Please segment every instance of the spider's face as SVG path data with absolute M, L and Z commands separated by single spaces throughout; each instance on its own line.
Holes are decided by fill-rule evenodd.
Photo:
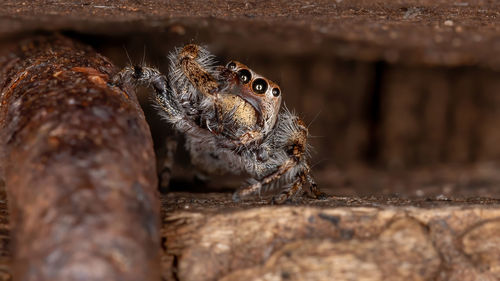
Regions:
M 270 130 L 275 125 L 281 102 L 281 91 L 279 86 L 272 81 L 256 73 L 245 65 L 236 61 L 231 61 L 226 65 L 225 70 L 231 74 L 228 83 L 230 93 L 241 98 L 242 99 L 253 107 L 258 118 L 260 124 L 265 131 Z

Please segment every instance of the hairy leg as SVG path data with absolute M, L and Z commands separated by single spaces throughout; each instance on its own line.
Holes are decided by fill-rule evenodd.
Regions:
M 302 175 L 296 179 L 290 186 L 277 195 L 272 198 L 272 203 L 275 204 L 282 204 L 290 200 L 292 200 L 304 194 L 303 185 L 304 187 L 305 181 L 305 177 Z
M 278 170 L 265 177 L 259 181 L 255 182 L 255 183 L 237 190 L 233 195 L 233 200 L 238 201 L 241 199 L 260 192 L 263 187 L 264 186 L 273 182 L 277 180 L 292 168 L 296 164 L 292 159 L 288 159 L 285 163 L 278 168 Z
M 316 183 L 312 177 L 309 172 L 309 168 L 308 166 L 308 171 L 306 175 L 307 182 L 309 183 L 310 189 L 310 194 L 312 198 L 317 199 L 326 199 L 328 196 L 329 195 L 325 193 L 321 191 L 320 191 Z
M 169 84 L 168 79 L 156 69 L 151 67 L 135 66 L 127 66 L 112 78 L 112 84 L 117 86 L 126 83 L 130 83 L 143 86 L 151 86 L 155 91 L 155 98 L 161 108 L 174 120 L 176 116 L 182 116 L 183 113 L 177 101 L 172 97 Z
M 184 75 L 188 78 L 192 85 L 196 87 L 203 95 L 207 96 L 211 96 L 215 94 L 219 86 L 219 84 L 216 80 L 204 66 L 197 60 L 205 60 L 204 56 L 208 56 L 210 60 L 209 54 L 205 51 L 202 51 L 198 45 L 190 44 L 183 47 L 179 54 L 179 62 Z

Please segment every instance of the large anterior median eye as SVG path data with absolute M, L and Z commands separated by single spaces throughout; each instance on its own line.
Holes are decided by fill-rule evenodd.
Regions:
M 260 94 L 264 94 L 266 91 L 268 86 L 267 82 L 263 79 L 262 78 L 258 78 L 257 80 L 256 78 L 252 85 L 252 88 L 255 93 Z
M 241 69 L 243 70 L 238 71 L 238 76 L 240 80 L 243 84 L 247 84 L 251 79 L 251 75 L 250 71 L 246 69 Z

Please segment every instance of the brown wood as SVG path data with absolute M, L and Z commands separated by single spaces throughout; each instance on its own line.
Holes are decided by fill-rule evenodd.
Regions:
M 341 280 L 494 280 L 499 280 L 499 202 L 493 198 L 500 198 L 500 131 L 497 124 L 500 119 L 500 50 L 498 42 L 499 4 L 495 1 L 471 0 L 466 1 L 446 0 L 242 1 L 213 0 L 209 6 L 205 1 L 124 0 L 120 1 L 27 1 L 5 0 L 0 11 L 0 39 L 5 43 L 16 42 L 18 34 L 39 30 L 71 30 L 73 36 L 87 40 L 121 67 L 129 62 L 122 46 L 127 48 L 133 63 L 140 63 L 146 48 L 146 61 L 165 72 L 168 68 L 166 54 L 174 48 L 190 42 L 205 44 L 224 62 L 230 59 L 240 60 L 280 84 L 286 104 L 308 122 L 314 120 L 309 128 L 314 148 L 313 171 L 322 189 L 332 194 L 347 194 L 350 198 L 332 198 L 326 201 L 305 201 L 297 206 L 273 207 L 262 201 L 232 203 L 229 194 L 173 193 L 163 196 L 162 274 L 163 280 Z M 146 113 L 156 137 L 157 152 L 170 155 L 159 163 L 166 180 L 174 170 L 174 190 L 189 187 L 193 190 L 207 192 L 207 186 L 190 182 L 193 170 L 179 154 L 174 164 L 163 139 L 173 136 L 153 109 Z M 10 280 L 10 241 L 5 199 L 0 192 L 0 280 Z M 219 190 L 239 187 L 239 180 L 222 181 L 220 177 L 208 185 Z M 137 150 L 142 145 L 134 143 L 128 148 Z M 148 95 L 143 95 L 144 106 L 149 104 Z M 21 175 L 30 175 L 20 168 Z
M 468 202 L 444 199 L 440 200 L 405 200 L 387 197 L 369 197 L 331 198 L 325 201 L 304 201 L 312 206 L 265 206 L 265 201 L 256 201 L 238 205 L 230 202 L 229 195 L 214 194 L 210 195 L 170 194 L 164 201 L 164 206 L 175 209 L 164 217 L 164 279 L 169 280 L 323 280 L 496 280 L 500 277 L 500 244 L 497 239 L 500 228 L 500 206 L 497 200 L 478 200 Z
M 24 41 L 17 50 L 2 57 L 0 79 L 0 125 L 1 169 L 8 195 L 13 237 L 13 261 L 12 272 L 15 280 L 159 280 L 159 206 L 153 146 L 148 126 L 133 91 L 110 87 L 107 82 L 115 70 L 111 62 L 88 47 L 59 36 Z

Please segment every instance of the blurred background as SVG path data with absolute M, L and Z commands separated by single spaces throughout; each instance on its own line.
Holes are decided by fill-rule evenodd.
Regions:
M 310 127 L 313 173 L 323 190 L 336 195 L 363 195 L 380 194 L 407 197 L 500 197 L 500 45 L 499 4 L 494 1 L 417 1 L 347 0 L 325 1 L 159 1 L 103 1 L 24 1 L 5 0 L 0 15 L 0 40 L 5 46 L 32 34 L 58 32 L 90 44 L 120 67 L 144 61 L 166 73 L 168 65 L 167 53 L 189 42 L 205 45 L 223 64 L 232 59 L 238 60 L 281 85 L 285 105 L 299 114 Z M 181 144 L 178 150 L 171 189 L 197 191 L 234 189 L 240 185 L 239 178 L 216 178 L 205 186 L 195 181 Z M 172 134 L 150 106 L 148 92 L 142 90 L 140 98 L 153 133 L 158 154 L 163 154 L 165 138 Z

